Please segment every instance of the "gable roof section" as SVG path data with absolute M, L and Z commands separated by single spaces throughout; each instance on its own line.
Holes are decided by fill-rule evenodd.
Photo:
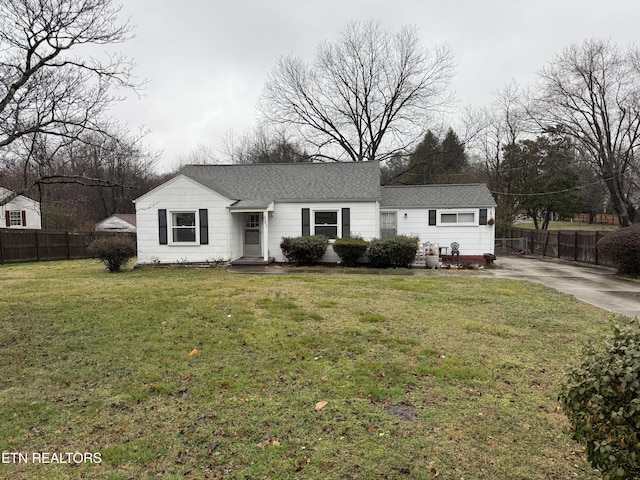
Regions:
M 233 200 L 289 201 L 295 202 L 308 201 L 372 201 L 380 199 L 380 166 L 378 161 L 372 162 L 298 163 L 288 164 L 207 165 L 187 165 L 181 169 L 181 173 L 209 188 Z
M 122 220 L 127 223 L 131 224 L 132 226 L 136 226 L 137 221 L 136 220 L 136 214 L 114 214 L 113 216 L 118 218 Z
M 16 201 L 25 201 L 34 205 L 39 205 L 39 202 L 23 195 L 18 195 L 12 199 L 8 204 Z M 13 191 L 0 186 L 0 200 L 3 200 L 15 193 Z
M 382 186 L 381 208 L 459 208 L 496 207 L 496 202 L 485 184 L 466 184 L 462 185 L 448 184 L 440 184 L 438 185 L 394 186 Z

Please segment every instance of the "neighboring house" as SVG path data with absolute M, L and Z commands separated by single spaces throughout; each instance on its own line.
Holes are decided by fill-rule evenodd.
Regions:
M 107 218 L 96 224 L 95 229 L 97 231 L 122 232 L 136 232 L 136 214 L 115 214 Z
M 41 216 L 40 203 L 22 195 L 18 195 L 6 204 L 0 206 L 0 228 L 23 229 L 41 229 Z M 12 195 L 12 191 L 0 186 L 0 199 L 4 199 Z
M 421 242 L 429 241 L 447 245 L 454 241 L 460 244 L 461 258 L 482 259 L 483 253 L 493 253 L 495 231 L 490 220 L 495 217 L 495 202 L 485 185 L 440 185 L 393 187 L 380 187 L 380 162 L 224 165 L 192 165 L 184 167 L 178 175 L 135 200 L 137 221 L 138 263 L 194 263 L 221 260 L 257 263 L 286 261 L 279 246 L 282 238 L 304 235 L 323 234 L 332 239 L 358 235 L 368 240 L 395 233 L 419 236 Z M 339 259 L 330 246 L 322 261 L 336 263 Z

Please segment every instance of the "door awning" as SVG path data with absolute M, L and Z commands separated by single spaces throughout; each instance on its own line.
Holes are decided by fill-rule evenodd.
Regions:
M 274 210 L 274 202 L 267 200 L 254 200 L 240 200 L 228 207 L 231 212 L 269 212 Z

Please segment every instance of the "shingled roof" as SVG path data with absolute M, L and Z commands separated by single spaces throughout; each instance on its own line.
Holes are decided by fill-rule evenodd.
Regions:
M 381 208 L 418 208 L 427 206 L 433 208 L 496 207 L 496 202 L 485 184 L 442 184 L 437 185 L 395 186 L 388 186 L 382 187 Z
M 179 172 L 232 200 L 304 201 L 380 200 L 380 162 L 374 162 L 352 162 L 272 164 L 226 165 L 187 165 Z

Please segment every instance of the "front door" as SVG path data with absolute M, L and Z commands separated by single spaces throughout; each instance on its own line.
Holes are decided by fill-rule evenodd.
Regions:
M 262 257 L 261 240 L 261 226 L 262 214 L 258 213 L 246 213 L 244 221 L 244 257 Z

